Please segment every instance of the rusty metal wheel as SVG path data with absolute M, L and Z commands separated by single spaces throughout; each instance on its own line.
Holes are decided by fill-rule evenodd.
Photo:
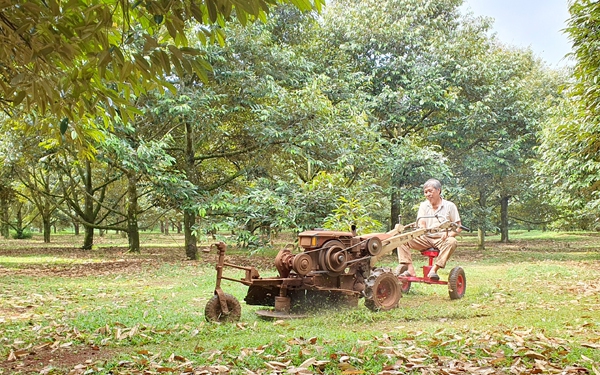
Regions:
M 233 296 L 229 294 L 224 294 L 223 296 L 227 305 L 229 312 L 228 314 L 224 314 L 222 310 L 218 295 L 215 294 L 208 302 L 205 308 L 205 319 L 210 322 L 236 322 L 240 320 L 241 314 L 241 306 L 238 300 Z
M 302 254 L 298 254 L 294 257 L 293 264 L 293 268 L 299 275 L 304 276 L 308 274 L 313 268 L 313 261 L 311 255 L 304 253 L 300 253 Z
M 373 271 L 367 281 L 367 286 L 364 293 L 365 295 L 365 306 L 374 311 L 378 311 L 381 310 L 386 311 L 397 307 L 402 294 L 400 284 L 397 277 L 388 269 L 379 268 L 374 270 Z

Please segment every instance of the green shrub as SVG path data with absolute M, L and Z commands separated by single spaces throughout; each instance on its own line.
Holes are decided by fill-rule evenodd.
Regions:
M 18 231 L 12 234 L 12 238 L 15 239 L 31 239 L 33 236 L 32 232 L 27 230 L 23 230 L 25 231 Z

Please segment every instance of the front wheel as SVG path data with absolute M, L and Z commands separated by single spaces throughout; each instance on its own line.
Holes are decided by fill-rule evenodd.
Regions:
M 460 267 L 454 267 L 450 272 L 448 281 L 448 285 L 449 295 L 452 300 L 456 299 L 460 299 L 464 296 L 466 289 L 466 278 L 464 270 Z
M 386 311 L 397 307 L 402 294 L 400 285 L 398 279 L 393 273 L 383 269 L 375 269 L 366 281 L 365 298 L 365 306 L 374 311 L 378 311 L 381 310 Z
M 208 302 L 205 308 L 205 317 L 207 321 L 212 322 L 236 322 L 240 320 L 241 314 L 241 306 L 239 302 L 233 295 L 227 294 L 223 294 L 229 313 L 225 315 L 222 310 L 218 295 L 216 293 Z

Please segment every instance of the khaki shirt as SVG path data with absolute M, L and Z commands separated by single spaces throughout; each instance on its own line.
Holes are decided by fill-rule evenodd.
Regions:
M 419 208 L 417 216 L 417 220 L 425 216 L 432 216 L 436 215 L 440 218 L 431 217 L 422 219 L 426 221 L 426 228 L 434 227 L 437 226 L 443 222 L 447 221 L 456 222 L 461 220 L 456 205 L 449 201 L 442 199 L 442 202 L 436 212 L 428 200 L 422 202 Z M 430 237 L 436 238 L 442 236 L 443 232 L 433 233 L 427 235 Z

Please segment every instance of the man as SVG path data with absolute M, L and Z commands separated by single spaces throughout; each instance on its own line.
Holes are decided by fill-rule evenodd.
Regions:
M 414 239 L 398 247 L 398 258 L 400 264 L 397 269 L 398 270 L 404 266 L 408 269 L 400 275 L 405 277 L 416 276 L 416 272 L 412 263 L 411 249 L 420 250 L 425 250 L 429 248 L 434 247 L 440 250 L 435 262 L 430 271 L 428 277 L 433 280 L 439 280 L 437 273 L 438 270 L 445 267 L 446 263 L 457 247 L 457 241 L 454 237 L 461 231 L 460 226 L 461 222 L 457 208 L 455 204 L 442 198 L 441 193 L 442 186 L 439 180 L 433 179 L 429 179 L 423 186 L 426 201 L 422 202 L 419 208 L 417 218 L 417 226 L 421 228 L 429 228 L 437 226 L 442 222 L 449 221 L 457 223 L 459 227 L 454 231 L 442 231 L 421 236 Z M 434 217 L 437 214 L 438 218 Z

